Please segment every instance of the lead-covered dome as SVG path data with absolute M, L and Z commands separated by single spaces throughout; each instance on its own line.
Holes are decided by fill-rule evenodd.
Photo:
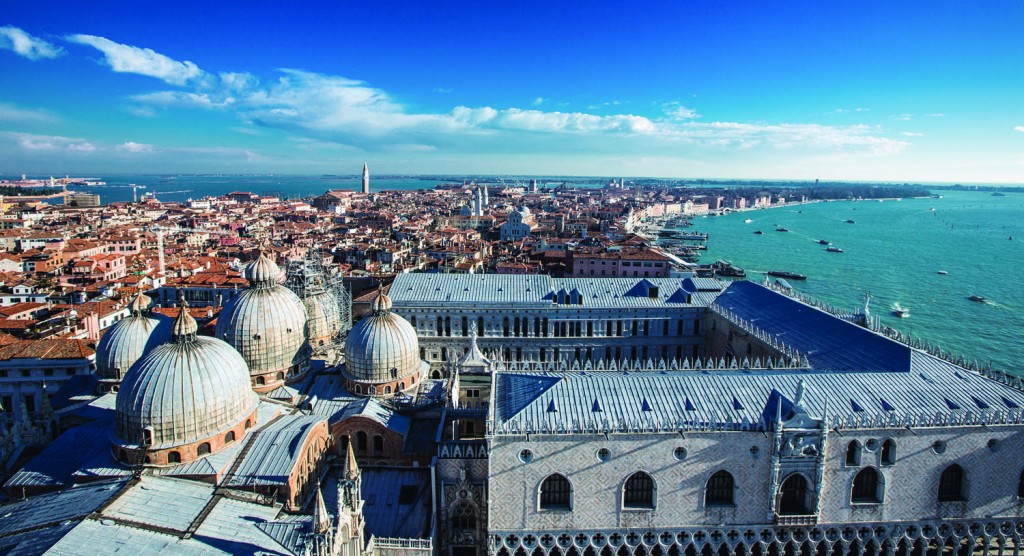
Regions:
M 96 353 L 97 374 L 102 391 L 116 391 L 122 379 L 134 363 L 146 353 L 170 339 L 170 320 L 163 317 L 153 317 L 146 314 L 151 302 L 150 298 L 139 292 L 129 304 L 130 315 L 109 327 L 97 344 Z
M 257 397 L 250 388 L 248 367 L 238 352 L 224 342 L 210 337 L 197 336 L 197 323 L 188 313 L 187 307 L 183 307 L 173 325 L 171 341 L 157 347 L 142 357 L 125 375 L 116 399 L 116 420 L 115 445 L 121 445 L 121 457 L 125 458 L 123 449 L 145 444 L 152 462 L 157 464 L 183 462 L 210 453 L 238 438 L 255 422 Z
M 314 346 L 322 345 L 331 341 L 342 329 L 343 324 L 340 303 L 336 296 L 328 290 L 324 290 L 306 297 L 303 302 L 308 318 L 308 335 L 310 344 Z
M 225 341 L 237 350 L 247 362 L 252 379 L 252 387 L 260 392 L 266 392 L 282 384 L 286 378 L 303 374 L 308 366 L 309 348 L 307 340 L 308 318 L 303 302 L 290 290 L 278 283 L 282 272 L 273 261 L 262 254 L 257 260 L 246 267 L 245 276 L 251 281 L 251 286 L 226 304 L 217 320 L 216 337 Z
M 385 394 L 407 389 L 418 382 L 425 367 L 430 365 L 420 359 L 418 338 L 415 330 L 407 320 L 391 311 L 391 299 L 380 291 L 372 304 L 372 313 L 355 324 L 349 332 L 345 344 L 345 373 L 350 380 L 368 388 L 372 385 L 375 389 L 364 393 Z

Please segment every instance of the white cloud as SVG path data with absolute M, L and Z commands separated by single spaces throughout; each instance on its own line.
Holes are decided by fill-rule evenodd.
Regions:
M 893 116 L 894 119 L 902 121 L 908 121 L 913 119 L 913 115 L 911 114 L 900 114 Z
M 924 116 L 929 117 L 943 117 L 946 115 L 942 113 L 931 113 Z
M 453 92 L 453 88 L 439 87 L 438 87 L 434 89 L 434 93 L 435 92 L 443 94 L 447 94 Z
M 699 118 L 699 114 L 693 109 L 680 105 L 671 108 L 666 111 L 666 114 L 670 117 L 677 120 L 687 120 Z
M 20 108 L 12 104 L 0 102 L 0 123 L 13 124 L 18 125 L 51 123 L 57 121 L 57 118 L 50 113 L 45 111 Z
M 924 134 L 919 132 L 901 132 L 901 135 L 909 137 L 919 137 L 924 136 Z
M 213 95 L 206 93 L 198 93 L 178 91 L 160 91 L 135 95 L 128 97 L 133 101 L 150 106 L 166 107 L 171 106 L 201 108 L 207 109 L 224 107 L 235 102 L 235 98 L 228 96 L 217 98 Z
M 1015 131 L 1024 133 L 1024 125 L 1020 126 L 1016 126 L 1012 129 Z
M 542 97 L 537 96 L 533 101 L 532 104 L 534 106 L 538 106 L 542 105 L 545 101 L 546 100 Z
M 61 136 L 42 135 L 13 132 L 0 132 L 0 136 L 12 140 L 22 149 L 28 151 L 50 152 L 87 153 L 95 151 L 97 146 L 86 140 Z
M 190 61 L 178 61 L 156 52 L 148 48 L 143 48 L 117 43 L 106 38 L 92 35 L 78 34 L 67 37 L 69 41 L 94 47 L 102 52 L 105 57 L 105 61 L 113 71 L 123 73 L 133 73 L 157 78 L 173 85 L 185 85 L 189 80 L 193 80 L 204 75 L 203 71 Z
M 117 150 L 130 153 L 150 153 L 154 152 L 154 148 L 152 145 L 128 141 L 118 146 Z
M 0 30 L 0 49 L 10 50 L 28 59 L 33 61 L 45 58 L 56 58 L 65 53 L 63 49 L 30 34 L 19 28 L 11 26 L 2 26 Z

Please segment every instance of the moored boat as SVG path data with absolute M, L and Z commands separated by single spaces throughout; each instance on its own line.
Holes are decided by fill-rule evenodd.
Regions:
M 845 251 L 842 249 L 837 247 L 831 246 L 827 247 L 828 252 L 838 253 L 842 253 Z
M 968 297 L 969 300 L 976 302 L 982 303 L 986 303 L 987 299 L 984 297 L 979 295 L 973 294 Z
M 792 272 L 777 270 L 772 270 L 767 272 L 768 275 L 776 277 L 786 278 L 794 280 L 806 280 L 808 276 Z

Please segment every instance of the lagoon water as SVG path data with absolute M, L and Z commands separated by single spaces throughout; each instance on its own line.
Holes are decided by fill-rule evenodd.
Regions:
M 853 310 L 862 305 L 864 292 L 871 293 L 871 309 L 885 324 L 982 363 L 1024 375 L 1024 282 L 1020 272 L 1024 262 L 1024 194 L 1009 193 L 1001 197 L 985 192 L 938 191 L 944 198 L 815 203 L 695 219 L 692 229 L 711 234 L 701 262 L 725 259 L 745 269 L 749 280 L 761 280 L 767 270 L 787 270 L 809 276 L 806 281 L 790 281 L 794 288 L 832 305 Z M 910 310 L 909 318 L 896 318 L 890 313 L 894 302 Z M 827 252 L 821 238 L 842 249 L 843 253 Z M 984 304 L 968 300 L 969 295 L 981 295 L 990 301 Z M 776 232 L 777 227 L 786 227 L 790 232 Z

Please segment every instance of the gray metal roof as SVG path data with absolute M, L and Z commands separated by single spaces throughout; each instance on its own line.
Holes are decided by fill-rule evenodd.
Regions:
M 25 530 L 43 527 L 49 524 L 55 525 L 67 520 L 83 517 L 93 512 L 117 493 L 127 481 L 121 480 L 111 480 L 62 490 L 57 492 L 35 496 L 23 501 L 0 505 L 0 536 L 10 535 Z
M 821 419 L 827 401 L 830 422 L 852 427 L 860 423 L 949 423 L 960 421 L 1016 422 L 1023 419 L 1024 393 L 921 352 L 914 351 L 911 372 L 840 372 L 824 370 L 769 370 L 632 372 L 570 372 L 555 376 L 545 373 L 501 373 L 497 376 L 494 423 L 497 434 L 532 431 L 577 432 L 588 430 L 665 430 L 695 428 L 724 424 L 737 428 L 754 427 L 773 415 L 765 415 L 772 394 L 792 398 L 800 381 L 806 384 L 805 406 L 810 416 Z
M 162 477 L 143 477 L 141 481 L 131 487 L 104 509 L 103 516 L 160 527 L 185 531 L 201 512 L 213 494 L 215 488 L 209 483 Z
M 315 415 L 288 415 L 279 418 L 258 432 L 253 440 L 249 449 L 239 467 L 227 482 L 227 486 L 244 487 L 263 485 L 279 485 L 286 484 L 290 474 L 299 461 L 303 444 L 317 423 L 326 422 L 325 418 Z
M 130 475 L 130 471 L 117 464 L 111 456 L 109 437 L 112 427 L 112 418 L 72 428 L 62 434 L 9 478 L 4 486 L 9 489 L 16 487 L 46 487 L 59 488 L 73 485 L 77 478 L 114 477 Z
M 306 360 L 309 354 L 307 313 L 304 304 L 292 291 L 281 285 L 275 284 L 268 287 L 256 287 L 244 290 L 225 305 L 217 319 L 216 337 L 224 340 L 238 351 L 246 361 L 250 372 L 254 375 L 277 371 L 284 371 Z
M 374 420 L 391 430 L 401 435 L 405 435 L 409 428 L 410 420 L 407 416 L 396 413 L 390 409 L 382 405 L 372 398 L 365 398 L 347 406 L 339 416 L 339 421 L 349 417 L 358 416 L 366 417 Z
M 423 306 L 441 307 L 453 304 L 531 308 L 550 308 L 553 304 L 552 297 L 563 291 L 569 295 L 575 291 L 582 300 L 582 305 L 565 305 L 569 308 L 650 308 L 686 304 L 686 297 L 671 297 L 689 278 L 555 278 L 545 275 L 500 275 L 494 274 L 472 275 L 408 273 L 398 275 L 389 291 L 395 310 Z M 703 279 L 697 288 L 690 284 L 687 293 L 700 293 L 691 297 L 689 304 L 703 306 L 716 296 L 722 284 L 715 279 Z M 648 297 L 646 289 L 641 292 L 635 287 L 642 282 L 658 287 L 658 297 Z
M 367 535 L 394 538 L 424 538 L 430 535 L 431 509 L 430 470 L 426 468 L 415 468 L 367 467 L 362 470 L 361 476 L 363 496 L 366 502 L 363 508 Z M 404 487 L 408 490 L 408 503 L 400 499 Z

